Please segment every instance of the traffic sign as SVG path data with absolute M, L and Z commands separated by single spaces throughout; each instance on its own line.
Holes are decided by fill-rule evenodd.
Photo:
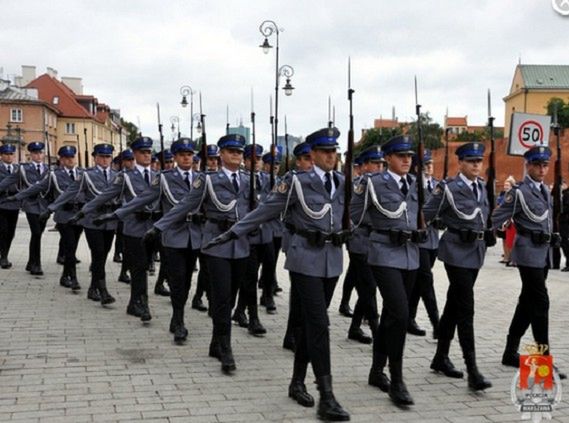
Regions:
M 551 119 L 550 115 L 543 115 L 520 113 L 514 112 L 512 116 L 510 128 L 508 152 L 509 155 L 523 155 L 529 149 L 537 145 L 547 146 L 549 142 Z

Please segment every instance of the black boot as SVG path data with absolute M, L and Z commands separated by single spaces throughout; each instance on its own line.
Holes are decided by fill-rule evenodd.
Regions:
M 502 357 L 502 361 L 501 361 L 503 365 L 518 368 L 520 363 L 519 362 L 520 356 L 518 352 L 519 345 L 521 340 L 512 336 L 508 334 L 506 346 Z
M 390 388 L 390 381 L 387 375 L 384 373 L 383 368 L 375 367 L 372 366 L 368 378 L 368 384 L 372 386 L 378 387 L 382 392 L 388 393 Z
M 71 281 L 69 276 L 63 275 L 60 278 L 60 285 L 66 288 L 70 288 L 71 286 Z
M 236 370 L 236 366 L 233 355 L 231 346 L 230 337 L 229 335 L 224 335 L 219 337 L 220 353 L 221 368 L 222 372 L 229 375 Z
M 154 292 L 156 295 L 163 296 L 170 296 L 170 292 L 164 285 L 164 278 L 163 273 L 165 272 L 161 271 L 163 272 L 159 272 L 159 275 L 155 285 Z
M 442 373 L 446 376 L 452 378 L 463 378 L 463 372 L 457 370 L 451 361 L 448 356 L 451 341 L 447 339 L 439 339 L 437 345 L 437 350 L 435 355 L 431 363 L 430 367 L 431 369 Z
M 116 252 L 115 251 L 113 258 L 113 262 L 118 263 L 122 263 L 122 257 L 120 253 Z
M 0 256 L 0 267 L 3 269 L 8 269 L 12 267 L 12 263 L 8 261 L 7 253 L 3 252 L 2 252 Z
M 219 341 L 217 336 L 216 335 L 212 335 L 212 337 L 209 348 L 209 356 L 213 358 L 218 358 L 216 359 L 221 360 L 221 349 Z
M 438 329 L 440 320 L 438 310 L 436 310 L 429 314 L 429 319 L 433 328 L 433 339 L 438 339 L 439 335 Z
M 295 337 L 292 333 L 288 333 L 291 331 L 287 331 L 283 340 L 283 348 L 292 351 L 296 351 L 296 341 Z
M 426 335 L 426 331 L 418 326 L 418 325 L 414 319 L 413 319 L 409 321 L 409 322 L 407 330 L 407 333 L 417 336 L 424 336 Z
M 156 269 L 154 261 L 150 261 L 148 268 L 148 275 L 153 276 L 155 275 Z
M 356 341 L 363 344 L 371 344 L 372 342 L 372 337 L 369 336 L 365 334 L 361 328 L 362 327 L 356 327 L 350 326 L 348 333 L 348 339 Z
M 174 342 L 178 344 L 183 344 L 186 340 L 188 335 L 188 331 L 184 324 L 183 308 L 181 309 L 174 309 L 173 314 L 173 319 L 175 328 L 174 329 Z
M 339 307 L 339 313 L 344 316 L 347 317 L 353 317 L 353 312 L 349 305 L 349 303 L 341 303 Z
M 265 295 L 261 298 L 264 298 L 264 305 L 268 314 L 276 314 L 277 311 L 273 296 L 271 295 Z
M 237 322 L 240 327 L 242 327 L 246 328 L 249 326 L 249 322 L 245 313 L 244 310 L 240 309 L 241 308 L 236 308 L 232 318 L 233 321 Z
M 293 373 L 290 385 L 288 394 L 290 398 L 294 399 L 299 405 L 306 407 L 313 407 L 315 403 L 314 398 L 308 393 L 304 382 L 307 370 L 308 362 L 303 362 L 295 359 Z
M 413 405 L 414 402 L 410 394 L 407 389 L 402 376 L 402 361 L 392 362 L 391 360 L 389 364 L 390 370 L 391 380 L 389 392 L 389 396 L 394 403 L 399 406 L 404 406 Z
M 90 286 L 88 290 L 87 298 L 93 301 L 99 302 L 101 300 L 97 284 L 98 283 L 92 280 Z
M 118 281 L 126 284 L 130 284 L 131 283 L 131 279 L 127 272 L 127 270 L 123 268 L 121 268 L 121 272 L 118 278 Z
M 194 296 L 192 300 L 192 306 L 191 304 L 192 309 L 195 309 L 201 312 L 205 312 L 209 309 L 203 303 L 203 302 L 200 297 Z
M 251 317 L 249 318 L 248 331 L 249 333 L 255 336 L 260 336 L 265 335 L 267 331 L 261 323 L 258 317 Z
M 104 280 L 99 280 L 99 291 L 102 305 L 107 305 L 111 304 L 115 302 L 115 298 L 111 296 L 106 287 L 106 280 L 102 279 Z
M 40 276 L 44 275 L 41 265 L 37 264 L 33 264 L 30 271 L 31 275 Z
M 332 379 L 331 375 L 317 377 L 317 384 L 320 395 L 317 414 L 320 419 L 328 421 L 350 421 L 350 416 L 335 399 L 332 389 Z
M 139 298 L 131 298 L 131 299 L 127 307 L 127 314 L 130 315 L 137 317 L 141 317 L 142 313 L 142 309 Z
M 483 376 L 479 371 L 476 364 L 475 351 L 464 352 L 464 357 L 467 369 L 468 377 L 468 384 L 469 388 L 475 391 L 482 390 L 492 387 L 492 383 Z
M 147 322 L 151 320 L 152 318 L 149 308 L 148 303 L 148 299 L 146 295 L 142 295 L 140 299 L 141 314 L 140 318 L 142 322 Z
M 75 275 L 71 275 L 73 276 L 70 276 L 70 287 L 72 291 L 77 291 L 81 289 L 81 287 Z

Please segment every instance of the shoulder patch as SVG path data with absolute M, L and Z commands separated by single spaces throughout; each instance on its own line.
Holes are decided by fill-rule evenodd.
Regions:
M 158 186 L 160 183 L 160 177 L 159 175 L 155 177 L 152 182 L 152 186 Z
M 275 186 L 276 191 L 282 194 L 286 193 L 288 190 L 288 184 L 285 182 L 283 181 L 276 185 Z
M 359 195 L 363 193 L 364 191 L 364 185 L 362 183 L 358 183 L 354 188 L 354 193 L 358 194 Z
M 441 186 L 439 185 L 437 185 L 433 191 L 433 195 L 438 195 L 442 194 L 443 190 Z
M 198 177 L 193 181 L 192 186 L 195 189 L 199 189 L 201 187 L 202 183 L 202 182 L 201 178 Z
M 113 183 L 116 185 L 121 185 L 123 182 L 125 175 L 124 173 L 120 173 L 114 178 Z
M 505 203 L 509 203 L 513 202 L 514 198 L 514 197 L 512 193 L 507 193 L 509 194 L 506 194 L 504 201 Z

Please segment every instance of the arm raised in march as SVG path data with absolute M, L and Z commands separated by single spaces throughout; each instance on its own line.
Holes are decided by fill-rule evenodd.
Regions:
M 42 179 L 24 190 L 15 195 L 15 199 L 20 201 L 37 195 L 42 192 L 46 192 L 49 188 L 51 181 L 52 175 L 51 171 L 46 173 Z
M 205 174 L 200 174 L 197 180 L 195 180 L 192 188 L 189 194 L 185 196 L 182 200 L 165 214 L 161 219 L 154 223 L 154 227 L 161 231 L 167 230 L 175 224 L 181 221 L 185 221 L 189 213 L 196 212 L 199 207 L 200 207 L 204 193 L 205 187 Z
M 86 214 L 94 212 L 97 208 L 120 196 L 123 190 L 123 184 L 124 180 L 122 174 L 119 174 L 113 181 L 113 183 L 106 188 L 102 193 L 98 195 L 82 207 L 81 213 Z
M 429 223 L 439 216 L 448 206 L 448 202 L 446 199 L 445 191 L 446 185 L 446 181 L 441 181 L 435 188 L 432 193 L 432 194 L 424 206 L 423 211 L 426 223 Z
M 67 203 L 73 200 L 79 194 L 81 187 L 81 177 L 71 183 L 64 192 L 55 199 L 55 201 L 48 206 L 49 211 L 54 212 L 58 210 Z
M 158 174 L 152 184 L 136 197 L 115 211 L 114 213 L 119 219 L 124 220 L 128 216 L 133 213 L 150 204 L 151 204 L 159 198 L 161 189 L 160 186 L 160 177 Z

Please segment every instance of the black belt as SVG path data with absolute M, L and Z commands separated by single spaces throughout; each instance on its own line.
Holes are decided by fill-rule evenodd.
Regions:
M 158 211 L 139 211 L 134 213 L 136 218 L 143 221 L 148 220 L 156 221 L 160 219 L 162 216 L 162 212 Z
M 206 221 L 206 219 L 204 215 L 202 214 L 188 214 L 186 217 L 186 222 L 191 222 L 195 224 L 201 225 L 205 223 Z
M 121 206 L 118 204 L 104 204 L 98 207 L 97 208 L 97 212 L 100 213 L 108 213 L 116 211 Z
M 517 233 L 521 235 L 530 237 L 533 243 L 538 245 L 547 244 L 557 245 L 560 240 L 559 234 L 555 233 L 548 233 L 541 231 L 535 231 L 529 230 L 523 227 L 516 225 L 516 229 Z
M 220 220 L 222 219 L 206 218 L 207 221 L 217 225 L 220 230 L 224 232 L 230 229 L 236 222 L 237 221 L 226 219 Z
M 399 246 L 403 245 L 407 242 L 419 243 L 426 242 L 428 235 L 426 231 L 413 230 L 411 231 L 391 229 L 380 229 L 372 228 L 371 231 L 381 234 L 388 235 L 391 242 L 392 243 Z
M 347 242 L 350 237 L 350 233 L 343 232 L 335 233 L 331 233 L 327 234 L 320 231 L 299 229 L 293 225 L 285 222 L 285 227 L 292 233 L 301 236 L 307 240 L 310 246 L 321 248 L 324 247 L 326 243 L 330 243 L 336 246 L 340 246 L 344 243 Z
M 449 227 L 446 229 L 451 233 L 459 235 L 461 241 L 469 243 L 473 242 L 477 240 L 485 240 L 485 230 L 480 231 L 476 231 L 471 229 L 460 229 Z
M 65 211 L 80 211 L 84 205 L 84 203 L 67 203 L 63 205 L 62 209 Z

